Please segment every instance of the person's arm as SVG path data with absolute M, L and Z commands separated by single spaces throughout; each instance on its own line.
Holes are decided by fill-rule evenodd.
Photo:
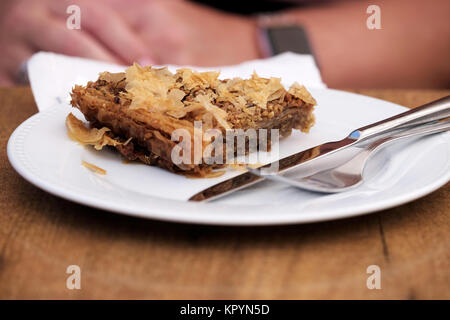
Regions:
M 448 87 L 450 76 L 449 54 L 450 50 L 450 29 L 448 17 L 450 10 L 450 0 L 401 0 L 349 1 L 331 1 L 316 5 L 289 10 L 284 13 L 305 27 L 320 66 L 324 81 L 331 87 L 350 88 L 373 87 L 384 88 L 407 87 Z M 261 58 L 257 38 L 258 32 L 254 18 L 230 14 L 186 1 L 136 0 L 132 1 L 132 6 L 116 0 L 112 0 L 123 5 L 121 12 L 135 28 L 151 49 L 151 54 L 157 64 L 167 64 L 213 66 L 238 63 L 247 60 Z M 381 30 L 369 30 L 365 24 L 369 14 L 365 13 L 370 4 L 378 4 L 381 8 Z M 134 7 L 139 4 L 140 11 Z
M 320 65 L 324 81 L 331 87 L 351 88 L 358 87 L 374 88 L 415 87 L 448 87 L 450 83 L 450 24 L 449 20 L 450 4 L 449 0 L 379 0 L 377 1 L 349 1 L 326 3 L 321 6 L 291 10 L 284 13 L 306 28 L 315 54 Z M 377 4 L 381 9 L 381 30 L 369 30 L 365 22 L 370 15 L 365 12 L 369 4 Z

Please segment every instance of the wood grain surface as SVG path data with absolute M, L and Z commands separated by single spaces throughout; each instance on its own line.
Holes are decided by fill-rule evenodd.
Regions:
M 214 227 L 166 223 L 118 215 L 90 208 L 60 199 L 40 190 L 24 180 L 13 170 L 7 159 L 6 144 L 11 133 L 20 123 L 37 111 L 30 89 L 26 87 L 0 88 L 0 299 L 52 298 L 63 299 L 145 298 L 156 299 L 327 299 L 366 298 L 407 299 L 450 298 L 450 184 L 419 200 L 388 210 L 360 217 L 323 223 L 277 227 Z M 449 94 L 450 91 L 412 90 L 352 90 L 357 92 L 413 107 Z M 73 264 L 81 266 L 81 290 L 66 289 L 66 267 Z M 381 290 L 369 290 L 366 286 L 368 265 L 378 265 L 381 269 Z

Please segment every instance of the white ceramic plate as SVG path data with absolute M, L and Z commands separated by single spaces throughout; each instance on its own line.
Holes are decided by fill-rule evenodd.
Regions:
M 366 182 L 360 187 L 346 193 L 330 195 L 319 194 L 303 191 L 271 181 L 264 181 L 254 186 L 209 203 L 196 203 L 172 199 L 152 192 L 152 179 L 158 174 L 167 174 L 159 169 L 137 164 L 125 165 L 117 154 L 108 150 L 97 152 L 74 143 L 67 137 L 64 123 L 66 115 L 73 110 L 64 102 L 35 115 L 23 123 L 15 130 L 8 143 L 8 156 L 13 167 L 27 180 L 38 187 L 60 197 L 90 206 L 118 213 L 161 220 L 194 223 L 224 225 L 261 225 L 302 223 L 335 219 L 359 215 L 399 205 L 423 196 L 437 189 L 450 180 L 450 133 L 444 133 L 411 141 L 402 142 L 386 148 L 376 154 L 369 163 L 365 174 Z M 307 137 L 312 141 L 323 142 L 342 138 L 356 128 L 407 110 L 398 105 L 359 95 L 328 89 L 310 90 L 319 103 L 316 112 L 317 123 Z M 107 170 L 109 174 L 102 176 L 98 175 L 80 165 L 83 159 Z M 297 134 L 288 138 L 291 143 L 306 136 Z

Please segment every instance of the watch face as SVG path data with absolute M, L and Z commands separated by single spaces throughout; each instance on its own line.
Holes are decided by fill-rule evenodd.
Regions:
M 312 54 L 308 39 L 305 31 L 302 27 L 298 26 L 285 26 L 281 27 L 271 27 L 267 29 L 267 35 L 270 42 L 272 48 L 273 54 L 276 54 L 284 52 L 289 51 L 302 54 Z

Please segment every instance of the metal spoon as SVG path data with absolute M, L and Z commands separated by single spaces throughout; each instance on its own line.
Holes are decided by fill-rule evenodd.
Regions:
M 296 177 L 291 173 L 284 175 L 263 175 L 267 179 L 283 182 L 301 189 L 318 192 L 327 193 L 336 193 L 346 191 L 354 188 L 363 183 L 363 173 L 366 163 L 374 153 L 387 144 L 404 138 L 434 134 L 450 130 L 450 120 L 418 126 L 404 130 L 391 136 L 384 137 L 369 144 L 352 158 L 348 161 L 341 165 L 333 168 L 318 172 L 309 176 L 303 177 Z M 256 170 L 248 169 L 252 172 L 255 171 L 255 175 L 260 173 Z

